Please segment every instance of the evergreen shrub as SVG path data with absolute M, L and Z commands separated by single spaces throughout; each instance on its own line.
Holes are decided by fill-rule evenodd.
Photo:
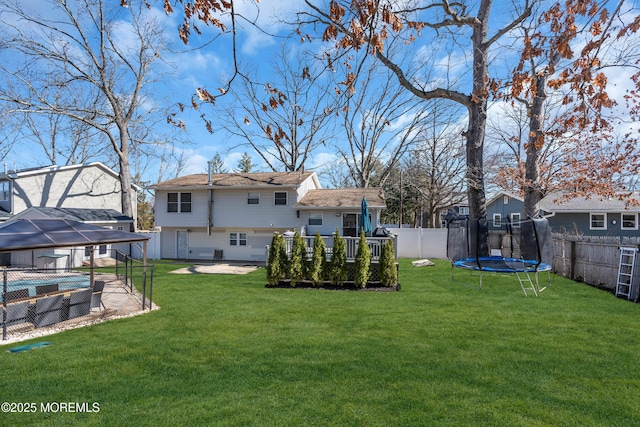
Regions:
M 347 278 L 346 244 L 339 232 L 337 228 L 334 235 L 333 250 L 329 270 L 329 279 L 332 285 L 337 286 L 343 286 Z
M 371 259 L 371 251 L 367 243 L 366 236 L 363 229 L 361 230 L 356 255 L 354 267 L 354 283 L 357 288 L 365 288 L 369 279 L 371 272 L 370 273 Z
M 308 275 L 310 280 L 314 286 L 319 287 L 324 281 L 326 273 L 326 246 L 318 231 L 316 234 L 314 240 L 313 253 Z

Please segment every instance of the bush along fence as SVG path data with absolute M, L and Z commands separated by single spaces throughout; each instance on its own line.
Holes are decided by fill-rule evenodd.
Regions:
M 358 241 L 355 257 L 348 259 L 346 238 L 341 236 L 336 232 L 333 236 L 332 246 L 328 247 L 321 235 L 317 232 L 310 247 L 311 240 L 300 236 L 296 231 L 289 246 L 284 235 L 278 233 L 274 234 L 271 244 L 267 249 L 267 287 L 311 287 L 328 289 L 356 289 L 399 290 L 398 277 L 398 267 L 395 254 L 395 241 L 391 238 L 377 239 L 367 238 L 362 231 L 360 237 L 353 239 Z M 376 258 L 372 254 L 372 247 L 375 248 Z

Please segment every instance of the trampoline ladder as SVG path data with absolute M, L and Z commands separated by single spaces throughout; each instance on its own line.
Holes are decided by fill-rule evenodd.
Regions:
M 635 264 L 635 260 L 637 249 L 632 247 L 620 247 L 620 256 L 619 269 L 616 290 L 616 297 L 625 297 L 628 299 L 632 299 L 632 282 Z
M 515 272 L 525 296 L 528 296 L 527 292 L 528 290 L 532 291 L 536 297 L 538 296 L 537 283 L 535 285 L 532 280 L 530 274 L 526 272 Z M 537 275 L 536 277 L 536 283 L 537 281 Z

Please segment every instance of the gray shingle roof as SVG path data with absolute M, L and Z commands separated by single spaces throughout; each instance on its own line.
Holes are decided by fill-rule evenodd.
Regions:
M 32 207 L 31 210 L 40 212 L 50 218 L 64 219 L 83 222 L 96 222 L 127 221 L 131 222 L 132 218 L 125 215 L 113 209 L 98 209 L 76 208 L 35 207 Z
M 255 173 L 236 173 L 212 174 L 212 187 L 252 187 L 275 186 L 293 186 L 298 185 L 314 174 L 313 172 L 259 172 Z M 192 174 L 161 182 L 149 187 L 155 189 L 186 187 L 203 187 L 208 186 L 208 174 Z
M 640 206 L 637 205 L 640 200 L 640 193 L 634 193 L 631 197 L 621 194 L 619 197 L 605 198 L 595 195 L 589 198 L 583 197 L 577 197 L 568 199 L 562 197 L 562 194 L 555 193 L 546 196 L 540 202 L 540 206 L 545 210 L 558 213 L 585 212 L 611 212 L 640 211 Z
M 360 209 L 362 198 L 366 197 L 368 206 L 372 208 L 385 208 L 386 206 L 382 189 L 378 188 L 353 188 L 349 189 L 319 189 L 311 190 L 294 206 L 301 208 L 333 208 L 337 207 L 344 208 L 355 208 Z

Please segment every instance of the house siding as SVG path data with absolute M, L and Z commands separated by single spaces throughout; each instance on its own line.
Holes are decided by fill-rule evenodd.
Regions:
M 266 247 L 271 244 L 274 233 L 295 230 L 308 235 L 314 235 L 317 231 L 328 237 L 338 228 L 342 234 L 344 213 L 360 214 L 359 200 L 356 206 L 330 205 L 301 205 L 299 201 L 312 190 L 320 189 L 320 184 L 315 174 L 310 174 L 301 182 L 282 184 L 266 184 L 264 176 L 254 185 L 242 181 L 238 184 L 205 186 L 201 177 L 193 175 L 159 184 L 155 187 L 155 211 L 156 225 L 161 227 L 160 257 L 167 258 L 213 261 L 215 250 L 222 251 L 224 260 L 248 261 L 266 261 Z M 167 212 L 168 193 L 191 193 L 191 213 Z M 323 212 L 323 225 L 308 225 L 310 212 Z M 231 244 L 230 233 L 243 233 L 246 237 L 246 245 Z M 287 205 L 275 205 L 276 192 L 287 192 Z M 380 207 L 370 209 L 373 225 L 379 224 Z M 259 203 L 248 204 L 250 192 L 253 200 L 258 193 Z
M 214 190 L 213 217 L 213 227 L 236 227 L 240 224 L 246 224 L 253 228 L 295 228 L 299 221 L 296 215 L 296 211 L 293 206 L 297 200 L 295 191 L 290 188 L 271 188 L 263 190 Z M 260 203 L 256 205 L 250 205 L 246 202 L 249 191 L 260 193 Z M 287 192 L 287 205 L 275 205 L 275 192 Z
M 505 229 L 505 225 L 506 218 L 511 219 L 511 215 L 514 213 L 520 214 L 522 219 L 522 213 L 524 210 L 524 203 L 520 200 L 509 196 L 499 196 L 488 205 L 487 206 L 487 217 L 489 224 L 489 229 L 492 230 Z M 502 227 L 494 227 L 493 222 L 494 214 L 500 214 L 502 219 Z M 505 197 L 506 197 L 509 202 L 505 203 Z
M 266 261 L 266 246 L 271 244 L 273 232 L 269 231 L 260 231 L 238 227 L 231 227 L 227 229 L 213 231 L 210 236 L 205 228 L 189 229 L 175 227 L 163 227 L 161 243 L 161 258 L 210 261 L 214 260 L 214 251 L 221 250 L 224 260 Z M 179 256 L 177 245 L 177 231 L 187 231 L 187 252 L 186 257 Z M 247 239 L 247 246 L 231 246 L 230 237 L 231 232 L 240 233 L 246 233 Z
M 590 213 L 601 213 L 596 210 L 592 212 L 588 213 L 558 213 L 548 219 L 553 232 L 560 233 L 574 234 L 594 236 L 610 236 L 633 237 L 640 237 L 640 230 L 622 230 L 622 213 L 617 213 L 607 212 L 607 230 L 594 230 L 590 229 Z
M 12 180 L 12 201 L 11 212 L 16 215 L 30 207 L 58 207 L 108 209 L 122 211 L 120 185 L 117 177 L 100 164 L 88 164 L 75 167 L 52 167 L 48 169 L 24 173 L 18 173 Z M 134 211 L 134 219 L 136 215 L 136 192 L 132 191 L 132 204 Z
M 275 190 L 271 188 L 266 190 L 239 189 L 235 190 L 217 189 L 212 189 L 212 227 L 236 227 L 240 224 L 248 224 L 253 228 L 293 228 L 300 222 L 292 206 L 295 202 L 295 192 L 290 189 L 281 189 Z M 207 227 L 209 190 L 156 190 L 156 224 L 166 227 Z M 192 201 L 191 212 L 187 213 L 174 212 L 174 213 L 167 212 L 167 194 L 176 192 L 192 193 Z M 287 191 L 287 205 L 275 205 L 274 197 L 276 191 Z M 251 205 L 247 203 L 248 192 L 258 192 L 260 197 L 260 203 L 256 205 Z
M 328 236 L 333 234 L 337 229 L 342 230 L 342 215 L 339 211 L 313 210 L 309 210 L 301 211 L 301 219 L 303 222 L 307 235 L 315 235 L 317 231 L 323 236 Z M 322 225 L 308 225 L 309 221 L 309 214 L 312 212 L 323 212 L 323 221 Z M 371 223 L 377 223 L 374 218 Z

